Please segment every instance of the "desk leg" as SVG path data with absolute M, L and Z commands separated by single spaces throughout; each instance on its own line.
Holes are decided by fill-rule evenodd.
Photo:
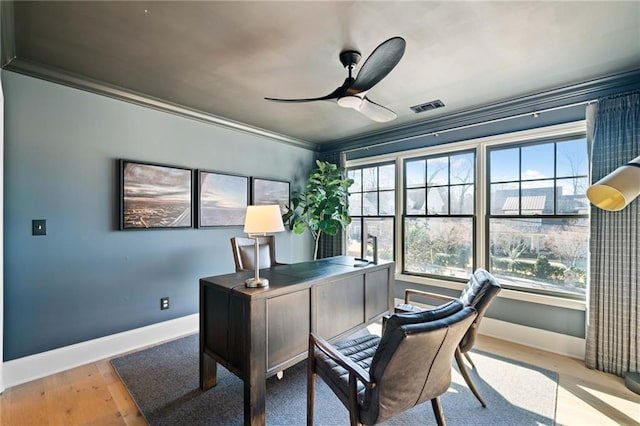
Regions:
M 264 371 L 260 374 L 256 374 L 251 377 L 246 379 L 244 383 L 244 424 L 247 426 L 264 426 L 266 422 L 266 415 L 265 411 L 266 399 L 266 381 Z
M 245 426 L 264 426 L 266 422 L 266 415 L 265 411 L 266 405 L 266 312 L 266 299 L 251 302 L 249 310 L 246 314 L 249 316 L 249 321 L 245 321 L 245 335 L 247 339 L 248 346 L 245 352 L 244 393 L 244 422 Z
M 217 362 L 211 357 L 205 353 L 201 353 L 200 372 L 200 386 L 202 391 L 206 391 L 217 384 Z

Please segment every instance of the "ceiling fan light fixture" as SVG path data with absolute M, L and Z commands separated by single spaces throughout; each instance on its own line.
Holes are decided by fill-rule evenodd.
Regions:
M 344 108 L 351 108 L 357 110 L 359 110 L 362 104 L 363 100 L 361 97 L 354 95 L 349 95 L 338 98 L 337 103 L 340 106 Z

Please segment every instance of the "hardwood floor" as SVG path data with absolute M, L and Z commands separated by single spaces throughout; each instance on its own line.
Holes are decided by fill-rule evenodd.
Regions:
M 4 426 L 75 425 L 146 425 L 133 401 L 107 359 L 96 362 L 8 389 L 0 397 L 0 424 Z M 628 390 L 620 377 L 585 368 L 582 361 L 480 335 L 475 347 L 482 350 L 522 361 L 559 372 L 559 384 L 556 414 L 557 425 L 640 425 L 640 396 Z

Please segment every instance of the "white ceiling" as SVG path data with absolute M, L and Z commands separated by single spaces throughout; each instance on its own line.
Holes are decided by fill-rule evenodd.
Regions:
M 15 2 L 15 57 L 30 63 L 112 85 L 299 140 L 320 143 L 351 138 L 576 83 L 640 67 L 640 2 L 400 2 L 394 1 L 372 2 L 244 2 Z M 300 98 L 324 96 L 342 84 L 347 74 L 337 57 L 344 48 L 360 50 L 364 60 L 378 44 L 393 36 L 401 36 L 407 41 L 406 53 L 396 68 L 367 94 L 372 100 L 394 110 L 399 118 L 387 124 L 375 123 L 353 110 L 340 108 L 335 102 L 285 104 L 268 102 L 264 97 Z M 447 107 L 415 115 L 408 107 L 437 99 L 442 100 Z

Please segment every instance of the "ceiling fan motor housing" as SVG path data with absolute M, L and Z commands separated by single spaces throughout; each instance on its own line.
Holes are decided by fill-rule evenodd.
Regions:
M 361 58 L 360 52 L 352 50 L 346 50 L 341 52 L 339 58 L 344 67 L 347 68 L 357 65 Z

